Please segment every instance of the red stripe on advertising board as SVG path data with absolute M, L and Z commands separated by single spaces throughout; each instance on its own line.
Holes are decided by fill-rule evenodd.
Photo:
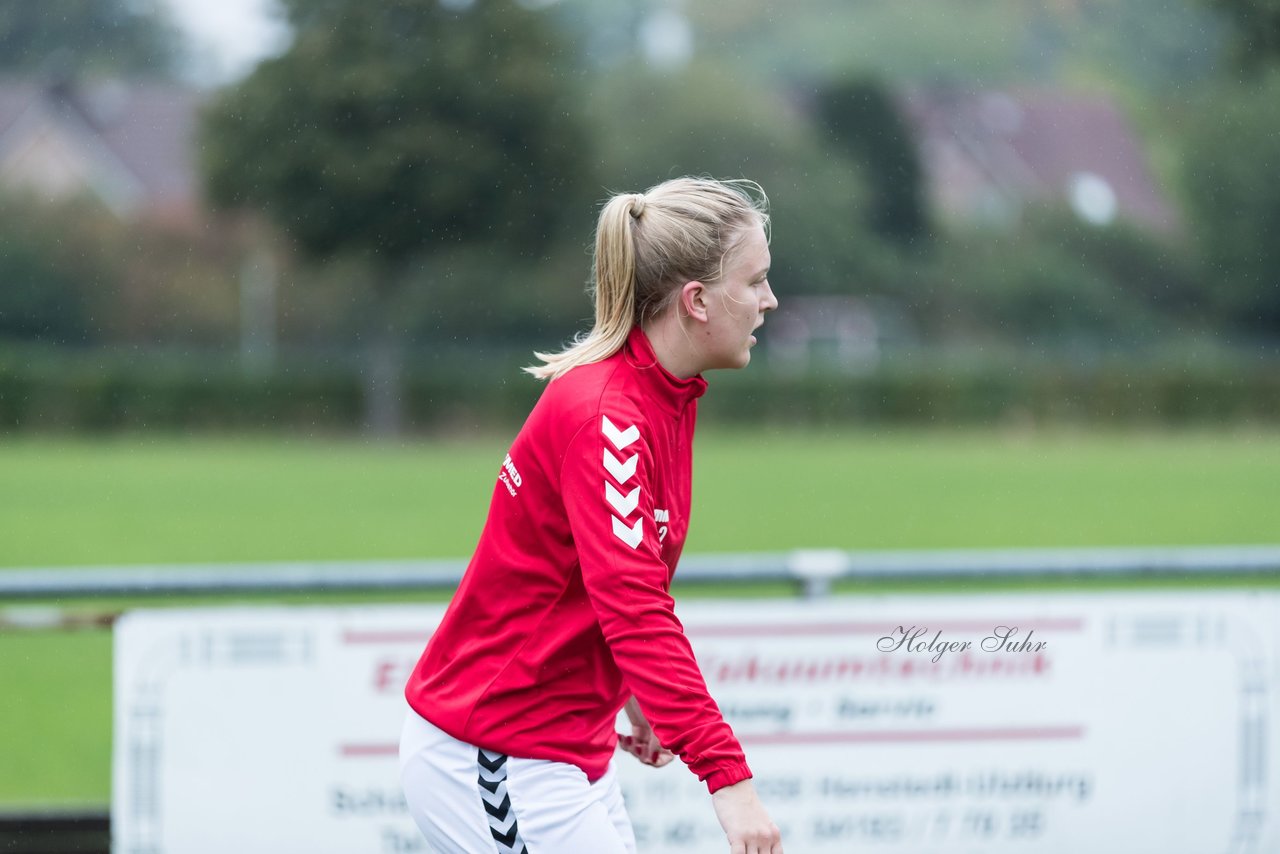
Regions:
M 398 631 L 391 630 L 385 631 L 365 631 L 347 630 L 343 632 L 342 642 L 349 645 L 360 644 L 425 644 L 433 632 L 420 629 Z
M 948 730 L 889 730 L 883 731 L 743 734 L 739 736 L 742 743 L 750 745 L 822 745 L 879 742 L 897 743 L 908 742 L 958 742 L 1024 740 L 1071 740 L 1083 738 L 1085 730 L 1084 726 L 1059 726 L 1055 727 L 954 729 Z M 398 746 L 391 743 L 379 744 L 346 744 L 340 746 L 340 755 L 349 758 L 360 758 L 398 756 Z
M 340 745 L 339 752 L 341 756 L 349 758 L 357 758 L 398 756 L 398 745 L 393 743 L 386 743 L 382 744 L 348 744 Z
M 923 620 L 880 620 L 873 622 L 818 623 L 800 624 L 778 624 L 687 626 L 685 631 L 692 636 L 727 637 L 744 636 L 819 636 L 842 635 L 888 635 L 902 628 L 907 631 L 918 629 L 928 632 L 984 632 L 989 634 L 997 627 L 1015 627 L 1020 630 L 1048 632 L 1075 632 L 1084 630 L 1084 620 L 1075 618 L 1028 620 L 1021 621 L 1001 618 L 992 620 L 933 621 Z
M 1060 632 L 1078 632 L 1084 629 L 1084 620 L 1076 618 L 1029 620 L 1020 621 L 1002 618 L 993 620 L 933 621 L 888 621 L 797 624 L 744 624 L 701 626 L 686 626 L 686 633 L 691 636 L 704 637 L 802 637 L 842 635 L 889 635 L 901 627 L 906 630 L 919 629 L 929 632 L 991 632 L 1000 626 L 1015 627 L 1021 631 Z M 432 632 L 418 630 L 344 631 L 342 637 L 343 644 L 425 644 Z
M 786 733 L 768 734 L 743 734 L 740 740 L 745 744 L 763 745 L 778 744 L 826 744 L 884 742 L 939 742 L 1078 739 L 1084 735 L 1084 726 L 1061 726 L 1033 728 L 989 728 L 938 730 L 903 730 L 848 732 Z

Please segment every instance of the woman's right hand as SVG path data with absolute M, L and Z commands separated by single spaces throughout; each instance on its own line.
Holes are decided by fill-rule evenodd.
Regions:
M 780 832 L 777 826 L 773 823 L 758 796 L 750 779 L 746 779 L 732 785 L 721 788 L 712 794 L 713 807 L 728 839 L 731 854 L 783 854 Z

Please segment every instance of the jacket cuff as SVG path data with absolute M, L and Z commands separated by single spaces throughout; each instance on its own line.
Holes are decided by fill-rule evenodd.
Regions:
M 753 777 L 752 773 L 746 762 L 728 764 L 717 769 L 704 778 L 710 793 L 714 793 L 719 789 Z

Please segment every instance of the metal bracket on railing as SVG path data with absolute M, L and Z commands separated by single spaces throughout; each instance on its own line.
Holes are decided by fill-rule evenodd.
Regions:
M 12 606 L 0 608 L 0 632 L 13 631 L 60 631 L 110 628 L 120 613 L 120 609 L 78 609 L 73 611 L 57 606 Z
M 790 575 L 801 583 L 803 596 L 807 599 L 817 599 L 829 596 L 832 581 L 847 574 L 851 565 L 850 554 L 844 551 L 831 549 L 832 550 L 797 550 L 788 555 L 787 568 Z

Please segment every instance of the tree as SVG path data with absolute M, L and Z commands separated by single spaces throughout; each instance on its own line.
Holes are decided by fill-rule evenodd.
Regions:
M 1091 350 L 1152 344 L 1179 329 L 1201 330 L 1212 326 L 1198 291 L 1194 264 L 1188 251 L 1122 222 L 1103 229 L 1083 222 L 1066 207 L 1036 207 L 1025 211 L 1019 229 L 1006 231 L 954 224 L 938 237 L 935 249 L 916 272 L 919 278 L 912 286 L 922 296 L 922 309 L 917 316 L 924 333 L 933 340 L 983 340 L 1048 347 L 1083 346 Z
M 235 333 L 235 289 L 228 286 L 225 272 L 233 255 L 225 236 L 211 231 L 197 235 L 142 221 L 123 221 L 91 199 L 79 197 L 53 202 L 23 192 L 0 191 L 0 340 L 55 345 L 148 345 L 175 342 L 198 346 L 223 344 Z
M 77 240 L 80 222 L 70 216 L 51 223 L 55 211 L 30 199 L 6 194 L 0 197 L 0 280 L 5 284 L 0 289 L 0 338 L 58 344 L 91 342 L 95 337 L 92 319 L 94 306 L 91 301 L 104 290 L 104 282 L 113 272 L 97 265 L 103 258 L 86 258 L 82 240 Z
M 1184 160 L 1186 191 L 1204 259 L 1212 300 L 1224 319 L 1242 328 L 1280 338 L 1280 247 L 1280 189 L 1271 178 L 1280 168 L 1280 115 L 1274 107 L 1280 102 L 1280 68 L 1250 85 L 1234 85 L 1203 100 L 1187 134 L 1187 150 Z
M 586 110 L 601 136 L 601 170 L 610 191 L 638 191 L 668 178 L 689 174 L 707 174 L 721 178 L 749 178 L 760 183 L 769 196 L 772 216 L 773 279 L 787 292 L 811 294 L 845 294 L 892 289 L 891 273 L 886 270 L 888 250 L 864 225 L 869 193 L 855 163 L 833 154 L 808 115 L 785 93 L 730 66 L 698 59 L 679 73 L 657 73 L 638 63 L 622 65 L 601 76 L 593 87 Z
M 204 166 L 212 199 L 225 206 L 248 206 L 265 212 L 311 262 L 354 261 L 366 272 L 370 346 L 370 428 L 377 433 L 395 432 L 398 425 L 398 335 L 403 327 L 395 313 L 407 291 L 425 285 L 424 269 L 431 259 L 460 244 L 534 246 L 553 238 L 566 210 L 572 210 L 584 171 L 584 137 L 565 104 L 567 87 L 557 63 L 565 52 L 540 14 L 501 0 L 482 0 L 467 6 L 427 0 L 287 0 L 286 8 L 296 39 L 286 54 L 261 64 L 250 77 L 218 99 L 206 116 Z
M 1234 49 L 1239 63 L 1245 70 L 1256 72 L 1280 59 L 1280 0 L 1208 0 L 1210 5 L 1220 10 L 1233 25 L 1234 37 Z
M 0 0 L 0 72 L 54 71 L 61 74 L 110 73 L 137 76 L 169 76 L 175 71 L 182 47 L 179 35 L 156 0 L 6 0 Z
M 815 98 L 816 111 L 820 122 L 831 135 L 834 147 L 859 165 L 871 195 L 868 225 L 879 235 L 904 245 L 923 237 L 928 230 L 927 206 L 925 201 L 923 172 L 914 140 L 885 85 L 872 77 L 831 82 L 819 88 Z

